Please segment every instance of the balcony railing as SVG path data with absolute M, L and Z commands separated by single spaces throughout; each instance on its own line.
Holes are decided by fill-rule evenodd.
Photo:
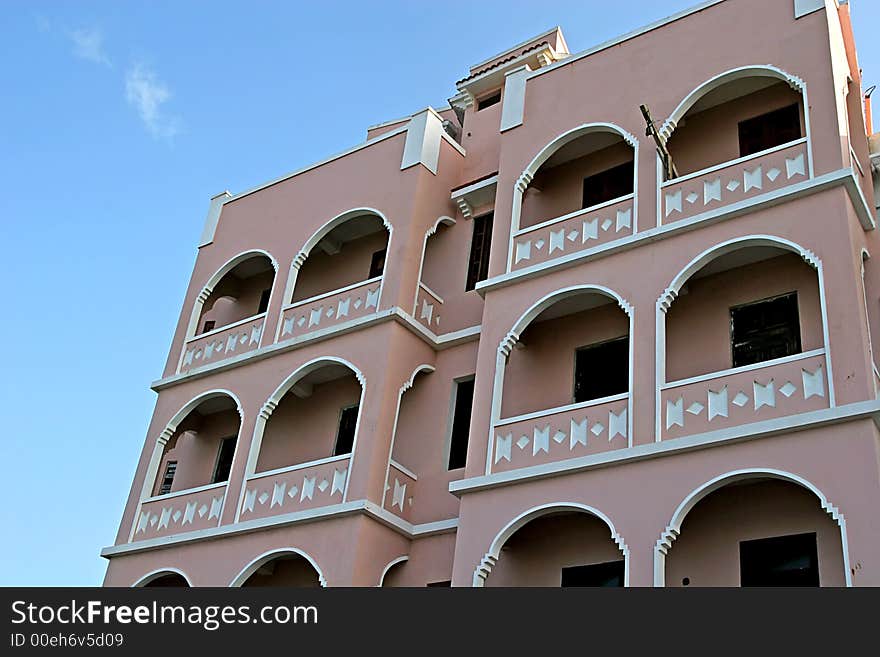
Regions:
M 390 460 L 385 495 L 383 501 L 383 508 L 408 521 L 411 520 L 414 496 L 417 483 L 417 475 L 393 460 Z
M 185 344 L 179 371 L 184 372 L 215 362 L 257 349 L 260 343 L 265 320 L 265 313 L 263 313 L 188 339 Z
M 419 284 L 416 302 L 415 316 L 418 321 L 430 330 L 436 333 L 440 331 L 440 309 L 444 302 L 442 298 L 421 281 Z
M 613 240 L 633 235 L 634 213 L 634 193 L 629 195 L 559 217 L 516 231 L 513 236 L 514 241 L 511 267 L 515 270 L 538 264 L 564 256 L 586 250 Z
M 290 304 L 283 309 L 282 314 L 279 340 L 284 340 L 328 328 L 375 313 L 378 307 L 382 281 L 381 276 Z
M 216 527 L 219 523 L 224 503 L 227 482 L 214 484 L 153 497 L 144 501 L 135 520 L 135 526 L 131 537 L 134 541 Z
M 240 515 L 241 520 L 263 518 L 321 507 L 342 502 L 348 477 L 351 454 L 322 459 L 257 474 L 248 477 L 245 483 L 245 492 Z
M 659 190 L 660 197 L 658 206 L 661 211 L 661 222 L 665 224 L 701 214 L 718 207 L 728 205 L 806 180 L 809 176 L 808 150 L 806 137 L 792 142 L 674 179 L 663 183 Z
M 819 349 L 795 355 L 673 382 L 661 386 L 661 407 L 662 414 L 661 437 L 667 439 L 731 427 L 830 407 L 827 390 L 825 349 Z
M 629 447 L 629 393 L 616 395 L 500 420 L 494 425 L 492 470 L 498 472 L 590 455 Z

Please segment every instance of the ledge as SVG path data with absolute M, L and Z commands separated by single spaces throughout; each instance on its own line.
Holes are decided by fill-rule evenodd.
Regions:
M 463 479 L 449 483 L 449 491 L 459 497 L 466 494 L 513 484 L 535 481 L 546 478 L 577 473 L 599 468 L 666 456 L 702 449 L 718 445 L 756 439 L 871 417 L 880 426 L 880 400 L 871 400 L 811 412 L 679 438 L 639 445 L 632 447 L 584 457 L 560 461 L 508 471 Z
M 629 236 L 532 266 L 509 272 L 487 279 L 477 284 L 476 290 L 482 296 L 491 291 L 554 271 L 574 266 L 657 241 L 676 234 L 685 233 L 719 221 L 727 220 L 813 194 L 838 186 L 845 186 L 862 227 L 866 231 L 874 229 L 876 225 L 856 179 L 853 168 L 843 168 L 805 181 L 705 212 L 682 220 L 641 231 Z

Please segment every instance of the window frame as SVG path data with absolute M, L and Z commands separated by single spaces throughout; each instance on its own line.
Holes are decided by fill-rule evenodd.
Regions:
M 228 482 L 231 475 L 232 466 L 234 462 L 234 458 L 237 447 L 238 435 L 232 435 L 220 439 L 215 459 L 215 463 L 211 479 L 211 484 L 216 484 L 226 482 Z M 225 480 L 220 481 L 216 480 L 221 462 L 220 460 L 222 455 L 224 446 L 229 443 L 227 441 L 235 441 L 234 447 L 232 449 L 232 457 L 230 460 L 230 470 Z
M 631 358 L 631 352 L 632 346 L 629 342 L 629 333 L 625 335 L 575 347 L 573 353 L 572 386 L 571 400 L 573 404 L 586 403 L 611 396 L 630 392 Z M 580 402 L 576 401 L 577 397 L 577 389 L 578 353 L 584 350 L 601 346 L 623 340 L 627 340 L 627 382 L 626 391 L 619 393 L 613 393 L 592 398 Z
M 503 89 L 500 88 L 495 91 L 486 93 L 480 97 L 475 99 L 475 111 L 479 112 L 501 103 L 503 99 Z M 491 101 L 487 105 L 487 101 Z
M 465 286 L 465 292 L 474 291 L 479 283 L 488 279 L 489 262 L 491 257 L 492 233 L 494 226 L 494 209 L 476 216 L 471 219 L 472 226 L 468 252 L 466 277 Z M 483 222 L 488 221 L 488 226 L 485 231 L 481 248 L 479 263 L 473 284 L 471 284 L 472 271 L 474 260 L 474 251 L 476 227 L 478 221 Z M 482 273 L 485 268 L 485 274 Z
M 165 462 L 165 468 L 162 476 L 159 482 L 159 486 L 157 491 L 156 496 L 164 496 L 169 494 L 172 492 L 173 484 L 178 464 L 178 459 L 173 460 L 169 460 Z M 168 483 L 168 491 L 162 492 L 168 475 L 168 471 L 173 465 L 174 471 L 171 475 L 171 479 Z
M 467 455 L 467 448 L 465 451 L 465 461 L 463 465 L 453 468 L 449 467 L 452 454 L 452 443 L 459 389 L 461 383 L 475 382 L 476 373 L 454 378 L 452 382 L 445 443 L 443 468 L 447 473 L 456 470 L 466 467 Z M 473 413 L 473 398 L 471 404 L 471 417 Z M 465 446 L 469 448 L 469 435 Z
M 332 451 L 332 457 L 342 456 L 353 453 L 357 436 L 358 425 L 360 417 L 359 407 L 361 403 L 357 402 L 356 403 L 347 405 L 340 408 L 338 415 L 336 426 L 336 435 Z M 351 449 L 346 452 L 339 453 L 338 450 L 339 439 L 342 426 L 342 420 L 345 412 L 353 408 L 358 409 L 353 430 L 351 445 Z
M 730 361 L 731 369 L 753 365 L 775 359 L 769 359 L 740 365 L 736 365 L 735 350 L 734 319 L 733 312 L 742 308 L 772 301 L 790 296 L 794 296 L 797 313 L 797 331 L 796 335 L 797 339 L 798 350 L 781 358 L 803 353 L 803 342 L 800 301 L 797 289 L 788 292 L 774 295 L 752 301 L 734 305 L 728 308 L 729 329 Z
M 387 263 L 387 246 L 374 252 L 371 257 L 370 267 L 368 271 L 368 280 L 380 277 L 384 275 L 384 271 Z M 374 273 L 376 261 L 381 256 L 382 264 L 381 269 L 378 273 Z

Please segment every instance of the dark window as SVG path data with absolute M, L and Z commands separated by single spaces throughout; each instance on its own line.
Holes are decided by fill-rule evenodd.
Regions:
M 608 396 L 627 392 L 629 384 L 629 337 L 624 337 L 576 349 L 575 355 L 574 402 L 578 403 Z
M 477 111 L 482 110 L 498 103 L 501 101 L 501 92 L 500 90 L 492 94 L 484 97 L 477 100 Z
M 261 294 L 257 314 L 260 314 L 266 312 L 268 308 L 271 292 L 271 288 L 263 290 Z
M 339 423 L 334 455 L 335 456 L 351 453 L 352 452 L 358 416 L 359 407 L 356 405 L 341 409 Z
M 814 587 L 820 585 L 818 567 L 816 533 L 800 534 L 739 542 L 741 586 L 791 586 Z
M 215 328 L 216 323 L 215 320 L 206 320 L 203 327 L 203 331 L 201 332 L 205 333 L 211 331 Z
M 730 309 L 731 326 L 732 360 L 733 368 L 800 353 L 801 348 L 797 292 L 736 307 Z
M 171 492 L 173 482 L 176 471 L 177 461 L 167 461 L 165 472 L 163 476 L 158 495 L 165 495 Z
M 450 441 L 450 447 L 448 465 L 449 470 L 465 467 L 467 454 L 469 430 L 473 400 L 474 384 L 474 379 L 456 382 L 455 391 L 455 400 Z
M 426 587 L 451 587 L 451 583 L 450 579 L 445 581 L 440 581 L 427 583 Z
M 617 198 L 624 196 L 633 192 L 634 163 L 631 161 L 587 177 L 583 180 L 583 193 L 582 208 L 587 208 Z
M 486 279 L 488 275 L 489 258 L 491 245 L 491 236 L 493 224 L 493 213 L 473 218 L 473 229 L 466 284 L 466 291 L 473 290 L 478 282 Z
M 216 483 L 228 481 L 234 455 L 237 440 L 236 436 L 226 438 L 221 441 L 212 483 Z
M 372 256 L 368 278 L 372 279 L 381 276 L 384 270 L 387 249 L 382 249 L 382 250 L 375 252 Z
M 797 103 L 738 123 L 740 155 L 742 157 L 755 153 L 801 138 L 800 111 Z
M 562 568 L 561 587 L 622 587 L 624 582 L 624 560 L 605 563 L 567 567 Z

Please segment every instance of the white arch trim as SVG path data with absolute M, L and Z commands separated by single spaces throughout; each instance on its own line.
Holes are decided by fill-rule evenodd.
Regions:
M 624 540 L 616 530 L 610 518 L 595 508 L 584 504 L 573 502 L 554 502 L 534 507 L 520 514 L 506 525 L 494 538 L 486 554 L 474 570 L 472 587 L 483 587 L 487 579 L 499 557 L 501 549 L 513 534 L 528 523 L 540 517 L 554 512 L 575 511 L 583 512 L 602 520 L 610 530 L 612 540 L 616 543 L 624 557 L 624 586 L 629 586 L 630 558 L 630 551 Z
M 574 140 L 592 133 L 610 132 L 618 134 L 624 141 L 632 147 L 634 152 L 633 191 L 633 234 L 637 233 L 638 201 L 638 141 L 635 136 L 616 124 L 607 122 L 595 122 L 582 124 L 559 135 L 543 147 L 522 172 L 514 185 L 511 223 L 506 271 L 510 272 L 513 257 L 514 237 L 520 229 L 523 195 L 540 167 L 557 151 L 567 144 Z
M 391 462 L 395 444 L 400 411 L 404 393 L 411 389 L 418 374 L 423 373 L 431 373 L 435 371 L 435 366 L 424 363 L 416 367 L 412 372 L 408 378 L 402 385 L 399 390 L 394 419 L 392 427 L 392 433 L 386 466 L 386 471 L 384 479 L 385 486 L 380 507 L 381 505 L 384 509 L 385 499 L 385 493 L 388 489 Z
M 146 574 L 141 577 L 130 586 L 133 588 L 137 588 L 144 587 L 153 581 L 167 575 L 178 575 L 186 581 L 187 586 L 192 587 L 193 585 L 190 578 L 182 570 L 171 567 L 167 567 L 154 570 Z
M 321 569 L 313 557 L 306 552 L 298 548 L 292 547 L 283 547 L 274 549 L 266 552 L 257 557 L 247 564 L 230 583 L 228 587 L 241 587 L 247 580 L 252 575 L 261 567 L 273 559 L 287 555 L 297 555 L 304 558 L 314 569 L 317 573 L 319 582 L 321 587 L 327 587 L 327 581 Z
M 803 95 L 804 99 L 804 113 L 808 111 L 806 100 L 806 83 L 801 79 L 773 65 L 748 65 L 725 71 L 705 81 L 693 89 L 677 106 L 663 124 L 659 131 L 663 139 L 668 139 L 673 133 L 682 117 L 703 97 L 712 91 L 726 84 L 737 80 L 755 77 L 768 77 L 775 78 L 786 83 L 794 90 Z M 809 123 L 805 118 L 805 124 Z
M 268 252 L 261 249 L 254 249 L 240 253 L 229 260 L 210 277 L 195 300 L 184 340 L 188 340 L 194 336 L 204 304 L 210 296 L 216 286 L 224 276 L 244 261 L 257 257 L 268 257 L 277 275 L 278 267 L 278 261 Z M 273 290 L 275 285 L 273 280 Z
M 486 474 L 491 474 L 494 448 L 494 434 L 496 426 L 500 419 L 503 396 L 503 388 L 507 359 L 514 346 L 519 340 L 522 333 L 539 314 L 556 303 L 570 297 L 581 294 L 594 293 L 608 297 L 617 302 L 618 306 L 626 313 L 629 319 L 629 378 L 628 389 L 631 394 L 633 386 L 633 360 L 634 348 L 632 339 L 634 328 L 634 307 L 625 299 L 615 291 L 605 286 L 593 284 L 582 284 L 559 289 L 547 294 L 535 303 L 521 315 L 507 334 L 500 342 L 497 350 L 487 451 Z M 632 446 L 632 412 L 627 413 L 627 438 L 629 446 Z
M 435 235 L 441 225 L 449 226 L 453 226 L 457 223 L 452 217 L 446 216 L 440 216 L 426 231 L 422 246 L 418 277 L 418 283 L 421 285 L 428 240 L 431 236 Z M 419 291 L 417 286 L 414 297 L 413 309 L 412 313 L 415 318 L 418 312 L 418 297 Z
M 366 215 L 372 215 L 380 219 L 388 233 L 387 250 L 390 254 L 391 241 L 393 234 L 393 226 L 386 216 L 377 209 L 368 207 L 360 207 L 347 210 L 337 215 L 323 225 L 309 237 L 292 260 L 284 290 L 284 294 L 281 305 L 283 315 L 283 309 L 289 304 L 295 290 L 296 283 L 299 272 L 314 247 L 329 233 L 335 228 L 352 219 Z M 279 316 L 275 339 L 277 343 L 281 335 L 282 323 Z M 381 298 L 381 285 L 380 287 L 380 300 Z
M 384 584 L 384 580 L 389 571 L 396 565 L 407 562 L 409 559 L 409 555 L 403 555 L 392 560 L 385 566 L 380 576 L 377 586 L 381 588 Z
M 184 405 L 174 414 L 156 439 L 151 457 L 145 474 L 139 499 L 129 536 L 129 542 L 133 541 L 136 525 L 136 520 L 139 516 L 144 501 L 150 497 L 158 472 L 165 446 L 176 431 L 180 423 L 194 410 L 202 403 L 214 398 L 224 396 L 231 398 L 234 402 L 240 418 L 239 429 L 233 461 L 238 454 L 241 441 L 241 429 L 244 418 L 243 407 L 237 395 L 227 389 L 212 389 L 199 394 Z
M 831 504 L 819 488 L 804 478 L 786 471 L 768 468 L 747 468 L 724 473 L 703 484 L 687 495 L 674 512 L 669 524 L 656 542 L 654 558 L 654 586 L 665 587 L 665 575 L 666 557 L 669 550 L 681 531 L 681 527 L 688 513 L 703 499 L 711 493 L 731 483 L 749 479 L 769 477 L 797 484 L 813 493 L 819 500 L 822 507 L 840 528 L 843 563 L 846 586 L 851 588 L 852 582 L 848 549 L 848 543 L 845 517 L 839 509 Z
M 756 234 L 734 238 L 709 247 L 694 258 L 675 276 L 670 284 L 659 297 L 656 303 L 656 325 L 655 366 L 656 412 L 655 441 L 661 441 L 661 388 L 666 382 L 666 316 L 669 309 L 679 294 L 684 284 L 703 267 L 719 257 L 744 248 L 755 247 L 773 247 L 796 253 L 808 264 L 816 270 L 820 302 L 820 307 L 825 355 L 825 369 L 827 373 L 829 398 L 830 407 L 836 406 L 833 373 L 829 350 L 830 340 L 823 267 L 821 259 L 813 252 L 792 241 L 781 237 L 765 234 Z
M 356 377 L 361 386 L 361 395 L 359 401 L 359 407 L 363 410 L 366 385 L 366 378 L 358 367 L 348 360 L 334 356 L 322 356 L 313 359 L 301 365 L 278 386 L 261 408 L 256 419 L 253 438 L 249 447 L 248 456 L 245 468 L 244 478 L 236 511 L 235 522 L 239 521 L 247 488 L 247 480 L 255 474 L 256 468 L 267 421 L 283 398 L 293 387 L 297 382 L 310 373 L 328 365 L 341 365 L 349 369 Z M 347 477 L 343 493 L 343 502 L 347 499 L 348 487 L 355 456 L 361 422 L 362 413 L 359 411 L 355 429 L 355 434 L 349 466 L 349 473 Z

